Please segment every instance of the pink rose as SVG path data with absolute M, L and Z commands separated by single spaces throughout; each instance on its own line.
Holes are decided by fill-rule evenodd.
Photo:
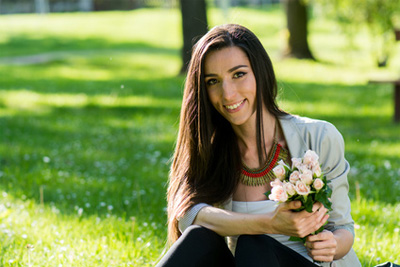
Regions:
M 275 180 L 270 183 L 271 187 L 274 187 L 283 186 L 283 184 L 279 178 L 276 178 Z
M 303 158 L 303 163 L 311 167 L 318 165 L 319 156 L 313 151 L 312 150 L 308 150 L 305 154 Z
M 313 182 L 313 176 L 312 171 L 308 170 L 304 170 L 304 172 L 300 174 L 300 178 L 302 182 L 303 182 L 307 185 L 311 185 Z
M 321 168 L 319 164 L 315 165 L 317 166 L 314 166 L 312 170 L 315 176 L 317 177 L 321 177 L 322 173 L 322 172 Z
M 286 192 L 283 186 L 277 186 L 272 188 L 271 193 L 269 196 L 269 199 L 274 201 L 283 202 L 287 201 L 288 197 Z
M 299 167 L 302 163 L 302 159 L 300 158 L 293 158 L 291 159 L 292 163 L 292 169 L 296 169 L 295 168 L 299 169 Z
M 285 190 L 289 196 L 291 196 L 295 195 L 296 192 L 295 187 L 292 183 L 285 182 L 283 187 L 284 187 Z
M 324 185 L 324 183 L 321 179 L 317 178 L 317 180 L 316 178 L 313 184 L 313 187 L 316 188 L 314 189 L 318 191 L 321 190 Z
M 309 166 L 304 164 L 300 164 L 298 167 L 298 170 L 302 173 L 303 173 L 310 170 Z
M 298 171 L 294 171 L 294 173 L 293 171 L 289 177 L 289 181 L 293 184 L 297 184 L 296 183 L 300 178 L 300 172 Z
M 280 178 L 278 179 L 283 180 L 285 177 L 286 172 L 284 166 L 282 165 L 277 165 L 274 169 L 273 167 L 273 172 L 277 178 Z
M 310 192 L 310 187 L 305 184 L 305 183 L 301 181 L 297 181 L 295 187 L 296 192 L 300 195 L 308 195 Z

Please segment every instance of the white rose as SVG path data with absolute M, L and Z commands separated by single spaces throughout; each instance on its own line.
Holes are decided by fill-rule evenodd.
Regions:
M 322 173 L 322 172 L 321 168 L 319 164 L 315 165 L 317 166 L 314 166 L 312 170 L 315 176 L 317 177 L 321 177 Z
M 305 184 L 305 183 L 301 181 L 297 181 L 295 187 L 296 192 L 300 195 L 308 195 L 310 192 L 310 187 Z
M 271 187 L 274 187 L 283 186 L 283 184 L 279 178 L 276 178 L 275 180 L 270 183 Z
M 300 172 L 301 173 L 302 173 L 306 172 L 310 170 L 309 166 L 305 164 L 302 164 L 298 166 L 298 168 Z
M 286 170 L 285 172 L 285 167 L 282 165 L 277 165 L 277 166 L 273 168 L 273 172 L 275 175 L 275 176 L 281 180 L 283 180 L 285 178 Z
M 283 187 L 284 187 L 285 190 L 289 196 L 291 196 L 295 195 L 296 192 L 295 187 L 292 183 L 285 182 Z
M 303 182 L 307 185 L 311 185 L 313 182 L 313 175 L 312 171 L 308 170 L 304 170 L 304 172 L 300 174 L 300 178 L 302 182 Z
M 281 202 L 283 202 L 287 201 L 288 197 L 286 192 L 283 186 L 277 186 L 273 188 L 272 187 L 271 194 L 269 196 L 270 200 Z
M 315 166 L 320 163 L 317 161 L 319 160 L 319 156 L 313 151 L 312 150 L 308 150 L 305 154 L 303 158 L 303 163 L 311 167 Z
M 299 167 L 302 163 L 302 159 L 300 158 L 293 158 L 291 159 L 292 163 L 292 169 L 296 169 L 295 168 L 299 169 Z
M 289 177 L 289 181 L 293 184 L 297 184 L 295 183 L 300 179 L 300 175 L 299 171 L 294 171 L 294 173 L 293 171 Z
M 324 183 L 321 179 L 317 178 L 317 180 L 316 178 L 313 184 L 313 187 L 316 188 L 314 189 L 318 191 L 321 190 L 324 185 Z

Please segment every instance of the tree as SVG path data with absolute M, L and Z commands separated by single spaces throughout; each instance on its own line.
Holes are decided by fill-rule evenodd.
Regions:
M 287 26 L 289 37 L 288 35 L 287 47 L 284 53 L 285 56 L 298 58 L 303 59 L 314 59 L 309 47 L 307 38 L 308 36 L 308 18 L 307 7 L 305 3 L 301 0 L 282 0 L 284 5 L 286 14 Z
M 37 13 L 42 14 L 48 13 L 50 9 L 49 6 L 49 1 L 47 0 L 35 0 L 35 8 Z
M 80 11 L 84 12 L 88 12 L 93 11 L 93 7 L 94 5 L 93 0 L 79 0 L 79 7 Z
M 371 50 L 372 54 L 375 59 L 378 66 L 381 67 L 385 66 L 392 50 L 394 45 L 395 39 L 394 31 L 396 27 L 396 20 L 400 21 L 400 6 L 398 1 L 390 0 L 311 0 L 312 2 L 320 4 L 327 15 L 336 19 L 346 34 L 352 39 L 361 28 L 366 26 L 369 31 L 371 39 Z
M 206 12 L 206 5 L 205 0 L 180 0 L 180 5 L 182 17 L 183 40 L 182 59 L 182 67 L 180 72 L 182 73 L 186 72 L 189 62 L 191 58 L 191 53 L 193 45 L 208 31 L 207 17 Z

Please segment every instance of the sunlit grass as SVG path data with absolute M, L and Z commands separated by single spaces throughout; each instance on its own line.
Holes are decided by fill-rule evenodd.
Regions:
M 131 47 L 145 46 L 151 44 L 159 48 L 171 48 L 178 49 L 181 44 L 180 32 L 181 30 L 179 13 L 177 9 L 169 9 L 153 11 L 144 9 L 125 12 L 66 13 L 62 15 L 52 14 L 41 16 L 34 14 L 3 16 L 0 21 L 0 27 L 2 31 L 0 42 L 0 56 L 27 55 L 34 53 L 40 53 L 52 51 L 91 50 L 95 47 L 99 49 L 125 49 Z M 160 36 L 167 37 L 160 40 Z
M 112 95 L 100 95 L 90 96 L 83 94 L 41 94 L 23 90 L 13 91 L 9 90 L 9 91 L 0 92 L 0 98 L 4 99 L 3 106 L 4 104 L 4 110 L 12 109 L 17 110 L 28 110 L 34 112 L 35 110 L 39 111 L 43 108 L 44 109 L 55 107 L 81 108 L 87 106 L 101 106 L 106 108 L 115 107 L 129 107 L 133 106 L 137 107 L 160 108 L 178 108 L 182 102 L 180 100 L 167 98 L 159 98 L 147 96 L 132 95 L 130 96 L 118 96 L 118 94 Z
M 169 166 L 177 131 L 184 76 L 177 76 L 180 66 L 181 25 L 178 10 L 143 9 L 127 12 L 111 12 L 51 14 L 47 16 L 25 15 L 0 16 L 0 266 L 106 266 L 153 266 L 164 249 L 166 238 L 165 192 Z M 318 61 L 281 60 L 280 55 L 284 41 L 284 15 L 278 6 L 268 9 L 233 8 L 226 20 L 218 9 L 210 9 L 210 25 L 226 22 L 238 22 L 250 27 L 260 38 L 272 57 L 279 82 L 280 91 L 279 102 L 284 109 L 293 113 L 330 121 L 341 131 L 346 143 L 346 156 L 352 167 L 349 179 L 353 218 L 356 222 L 356 239 L 354 247 L 364 266 L 372 266 L 385 261 L 400 262 L 399 244 L 400 160 L 400 125 L 392 123 L 393 107 L 391 85 L 368 84 L 371 75 L 396 77 L 400 60 L 391 61 L 389 67 L 383 70 L 375 68 L 365 43 L 368 38 L 363 31 L 356 39 L 357 50 L 351 50 L 335 24 L 318 18 L 311 21 L 310 43 Z M 48 58 L 35 64 L 14 64 L 22 58 L 12 58 L 37 53 Z M 27 244 L 34 244 L 34 250 L 26 249 Z M 400 53 L 394 53 L 396 60 Z

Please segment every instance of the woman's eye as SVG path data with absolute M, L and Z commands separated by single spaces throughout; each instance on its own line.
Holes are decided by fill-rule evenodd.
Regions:
M 243 72 L 238 72 L 234 74 L 234 78 L 238 78 L 242 77 L 247 73 Z
M 211 86 L 216 84 L 217 82 L 217 80 L 215 79 L 210 79 L 206 81 L 207 86 Z

